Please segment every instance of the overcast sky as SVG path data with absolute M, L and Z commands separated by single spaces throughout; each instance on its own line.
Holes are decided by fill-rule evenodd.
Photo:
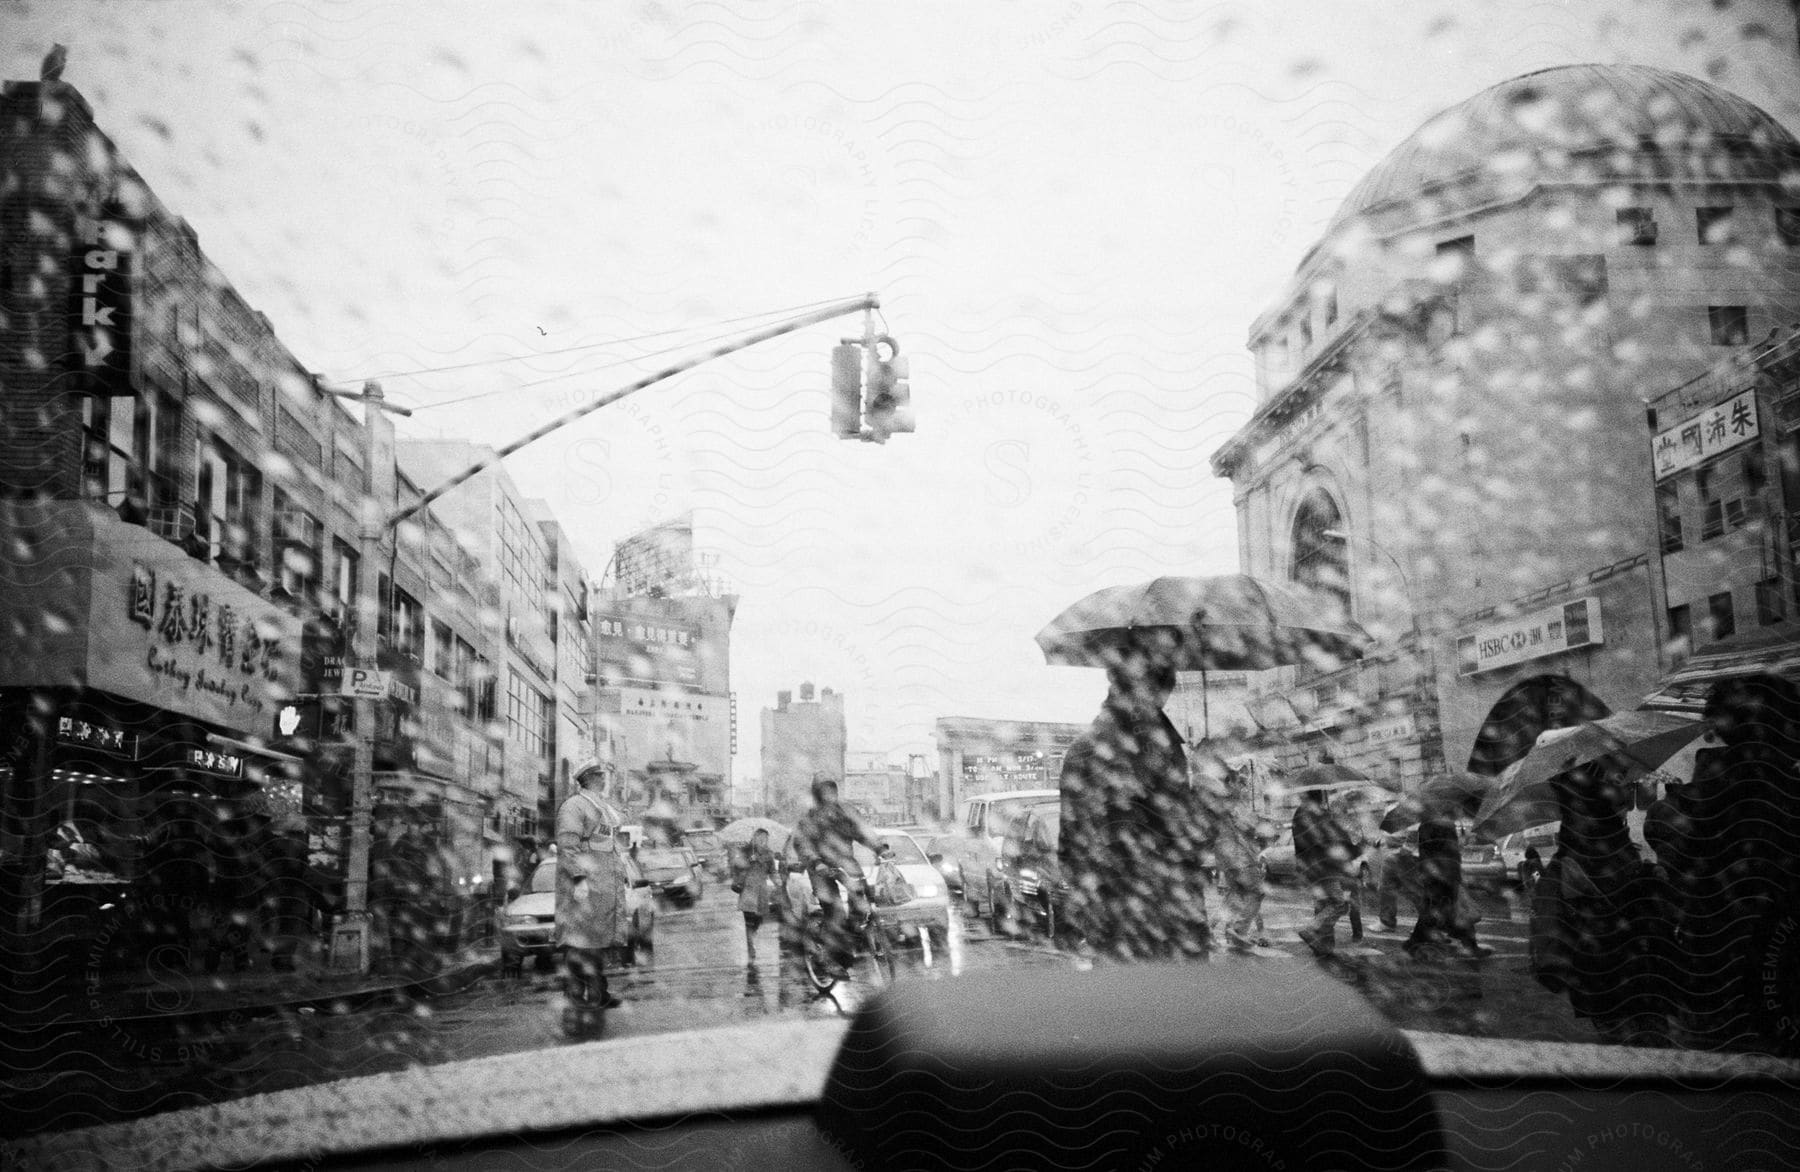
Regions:
M 1229 484 L 1211 477 L 1206 458 L 1254 409 L 1245 336 L 1356 179 L 1430 114 L 1512 74 L 1580 60 L 1661 65 L 1715 80 L 1798 126 L 1793 13 L 1782 3 L 1190 4 L 1174 0 L 772 5 L 743 0 L 661 5 L 517 3 L 54 3 L 6 4 L 5 77 L 32 80 L 51 42 L 70 46 L 67 72 L 126 155 L 305 365 L 338 380 L 381 374 L 390 397 L 423 409 L 402 433 L 501 442 L 682 352 L 627 360 L 737 328 L 720 323 L 877 289 L 887 326 L 910 356 L 919 433 L 879 447 L 829 437 L 825 388 L 829 347 L 858 323 L 824 325 L 692 373 L 600 412 L 509 461 L 526 493 L 548 498 L 597 575 L 617 538 L 688 509 L 742 599 L 732 655 L 743 728 L 738 776 L 758 773 L 756 711 L 805 678 L 847 692 L 852 749 L 926 752 L 937 715 L 1087 720 L 1104 690 L 1098 672 L 1044 666 L 1031 636 L 1065 604 L 1095 588 L 1167 573 L 1229 573 L 1237 564 Z

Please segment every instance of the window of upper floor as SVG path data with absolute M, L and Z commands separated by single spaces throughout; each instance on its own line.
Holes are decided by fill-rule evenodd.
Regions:
M 1617 231 L 1617 242 L 1622 245 L 1635 246 L 1652 246 L 1657 242 L 1658 230 L 1653 208 L 1645 206 L 1632 206 L 1618 209 L 1616 213 Z
M 1747 307 L 1739 305 L 1709 306 L 1707 310 L 1709 338 L 1710 344 L 1724 346 L 1741 346 L 1747 344 L 1749 333 L 1748 328 Z
M 1696 207 L 1696 232 L 1698 244 L 1707 245 L 1719 245 L 1731 243 L 1734 237 L 1733 220 L 1734 207 L 1727 205 Z

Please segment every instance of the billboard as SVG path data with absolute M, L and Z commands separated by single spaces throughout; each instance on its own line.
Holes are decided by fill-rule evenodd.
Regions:
M 698 596 L 667 598 L 598 596 L 590 605 L 598 682 L 602 687 L 635 686 L 673 686 L 718 694 L 729 692 L 729 635 L 736 599 Z
M 686 585 L 694 580 L 693 515 L 689 513 L 640 532 L 618 543 L 615 548 L 615 569 L 619 589 L 627 595 L 640 595 Z

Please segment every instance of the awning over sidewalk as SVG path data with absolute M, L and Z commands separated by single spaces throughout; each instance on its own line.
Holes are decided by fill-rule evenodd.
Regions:
M 1656 690 L 1638 706 L 1642 709 L 1661 709 L 1698 713 L 1703 709 L 1707 692 L 1717 681 L 1764 673 L 1775 675 L 1800 684 L 1800 636 L 1790 631 L 1776 632 L 1757 632 L 1723 640 L 1694 655 L 1682 666 L 1668 674 Z

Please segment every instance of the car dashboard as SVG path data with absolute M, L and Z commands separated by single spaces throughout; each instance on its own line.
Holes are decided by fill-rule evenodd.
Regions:
M 1317 972 L 1149 965 L 1067 972 L 973 973 L 949 982 L 898 982 L 847 1019 L 796 1021 L 619 1039 L 370 1076 L 15 1142 L 3 1156 L 16 1167 L 439 1169 L 532 1168 L 912 1168 L 1097 1167 L 1607 1169 L 1796 1167 L 1800 1153 L 1800 1066 L 1780 1059 L 1400 1033 L 1340 984 Z

